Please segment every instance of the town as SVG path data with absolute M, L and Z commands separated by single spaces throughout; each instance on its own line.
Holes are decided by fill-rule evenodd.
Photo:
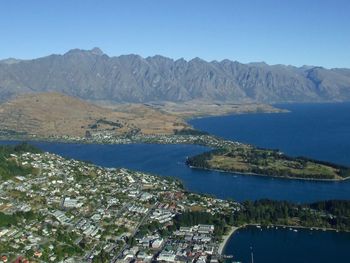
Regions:
M 241 205 L 232 201 L 226 201 L 185 191 L 178 180 L 122 169 L 107 169 L 79 161 L 66 159 L 52 153 L 35 153 L 25 152 L 18 154 L 11 154 L 8 160 L 24 167 L 30 167 L 32 172 L 24 176 L 16 176 L 0 181 L 0 262 L 12 262 L 18 259 L 34 262 L 187 262 L 216 262 L 222 258 L 218 250 L 223 235 L 228 229 L 223 224 L 206 223 L 206 217 L 219 218 L 225 215 L 230 216 L 241 209 Z
M 140 133 L 121 135 L 116 135 L 108 131 L 101 131 L 89 134 L 89 136 L 81 137 L 67 136 L 50 136 L 44 137 L 33 134 L 10 133 L 0 130 L 0 139 L 3 140 L 26 141 L 46 141 L 55 142 L 78 143 L 108 144 L 120 144 L 143 143 L 166 144 L 193 144 L 216 148 L 243 146 L 251 147 L 252 146 L 235 141 L 225 140 L 219 137 L 207 134 L 202 134 L 202 132 L 196 130 L 192 130 L 187 134 L 175 134 L 171 135 L 159 134 L 144 134 Z

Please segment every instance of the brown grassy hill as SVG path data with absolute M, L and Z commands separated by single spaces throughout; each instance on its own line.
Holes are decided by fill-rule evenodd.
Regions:
M 34 134 L 40 136 L 49 136 L 53 135 L 60 136 L 66 135 L 73 136 L 85 136 L 86 131 L 94 132 L 107 131 L 114 134 L 122 134 L 139 131 L 145 134 L 172 134 L 176 128 L 179 130 L 189 127 L 182 119 L 170 114 L 167 114 L 143 105 L 121 105 L 115 110 L 104 108 L 73 97 L 68 96 L 57 93 L 40 93 L 20 96 L 10 101 L 0 104 L 0 130 L 23 132 L 29 134 Z

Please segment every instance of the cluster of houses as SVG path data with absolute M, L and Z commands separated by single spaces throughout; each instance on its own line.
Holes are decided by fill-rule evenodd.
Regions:
M 162 224 L 172 221 L 172 220 L 175 215 L 176 214 L 166 209 L 156 209 L 150 217 L 153 220 L 155 220 Z
M 18 164 L 35 168 L 37 172 L 23 176 L 16 176 L 9 180 L 0 182 L 0 212 L 8 216 L 16 216 L 16 212 L 31 213 L 29 218 L 16 218 L 16 224 L 0 228 L 1 255 L 12 261 L 19 256 L 47 262 L 58 262 L 64 258 L 73 262 L 87 262 L 100 254 L 103 247 L 111 259 L 120 253 L 116 260 L 127 262 L 133 261 L 148 262 L 154 260 L 172 262 L 190 260 L 200 261 L 205 257 L 209 259 L 215 245 L 212 236 L 214 226 L 201 225 L 180 228 L 170 236 L 162 236 L 158 230 L 139 239 L 136 245 L 128 246 L 126 241 L 133 238 L 142 224 L 158 223 L 162 229 L 171 226 L 176 215 L 194 207 L 201 207 L 205 211 L 213 214 L 235 209 L 234 203 L 184 192 L 177 181 L 124 169 L 106 169 L 77 161 L 66 159 L 54 154 L 44 153 L 25 153 L 11 156 Z M 61 253 L 62 242 L 56 239 L 65 235 L 66 241 L 79 252 Z
M 217 242 L 213 241 L 214 225 L 200 225 L 202 224 L 189 227 L 181 227 L 166 238 L 162 238 L 158 234 L 154 235 L 148 235 L 138 239 L 137 245 L 125 250 L 119 260 L 120 263 L 140 262 L 155 262 L 153 261 L 174 263 L 179 262 L 196 262 L 200 263 L 213 262 L 219 261 L 216 255 L 217 249 Z
M 44 139 L 55 141 L 74 142 L 90 142 L 108 144 L 120 144 L 143 143 L 149 143 L 172 144 L 197 144 L 204 145 L 215 148 L 218 148 L 230 146 L 238 146 L 242 143 L 231 141 L 225 140 L 218 138 L 214 136 L 203 134 L 188 134 L 184 135 L 176 134 L 171 135 L 161 134 L 144 134 L 136 133 L 125 135 L 119 135 L 114 132 L 108 131 L 97 131 L 95 132 L 90 132 L 88 136 L 79 137 L 75 136 L 58 136 L 54 135 Z M 33 135 L 28 135 L 30 139 L 36 139 L 37 136 Z

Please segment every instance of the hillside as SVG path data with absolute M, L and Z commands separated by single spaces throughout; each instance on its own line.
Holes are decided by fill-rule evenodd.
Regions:
M 123 105 L 122 111 L 113 110 L 101 107 L 81 100 L 73 97 L 56 93 L 40 93 L 30 95 L 20 96 L 12 100 L 5 102 L 0 105 L 0 116 L 1 128 L 0 132 L 7 134 L 34 134 L 40 136 L 85 136 L 87 132 L 92 133 L 106 132 L 118 135 L 134 133 L 155 134 L 172 134 L 176 128 L 177 131 L 188 127 L 182 119 L 170 114 L 166 114 L 143 105 Z
M 350 101 L 350 69 L 329 69 L 307 66 L 299 67 L 280 65 L 268 65 L 264 63 L 253 63 L 245 64 L 228 60 L 208 62 L 198 58 L 187 61 L 183 59 L 175 60 L 157 55 L 152 57 L 143 58 L 137 55 L 124 55 L 116 57 L 110 57 L 97 48 L 90 50 L 73 49 L 63 55 L 53 55 L 31 60 L 18 60 L 14 59 L 4 60 L 0 63 L 0 100 L 4 101 L 9 98 L 19 94 L 38 92 L 54 91 L 92 101 L 129 102 L 144 102 L 165 101 L 182 102 L 194 100 L 237 102 L 277 103 L 288 102 Z
M 175 115 L 186 119 L 205 116 L 217 116 L 229 114 L 237 114 L 260 113 L 275 113 L 288 112 L 287 110 L 278 108 L 272 106 L 267 104 L 251 103 L 247 103 L 239 104 L 241 103 L 217 102 L 210 102 L 194 100 L 193 101 L 181 102 L 162 102 L 148 103 L 149 106 L 167 113 Z

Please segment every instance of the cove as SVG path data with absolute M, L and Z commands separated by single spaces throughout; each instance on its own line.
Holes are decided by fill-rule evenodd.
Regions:
M 253 248 L 254 258 L 254 262 L 264 263 L 269 262 L 298 263 L 314 263 L 343 262 L 348 262 L 350 242 L 350 233 L 339 233 L 332 231 L 314 231 L 302 229 L 298 229 L 298 233 L 286 228 L 271 229 L 263 228 L 261 229 L 251 226 L 238 230 L 229 240 L 224 249 L 224 254 L 234 256 L 233 260 L 240 261 L 244 263 L 251 263 L 251 247 Z

